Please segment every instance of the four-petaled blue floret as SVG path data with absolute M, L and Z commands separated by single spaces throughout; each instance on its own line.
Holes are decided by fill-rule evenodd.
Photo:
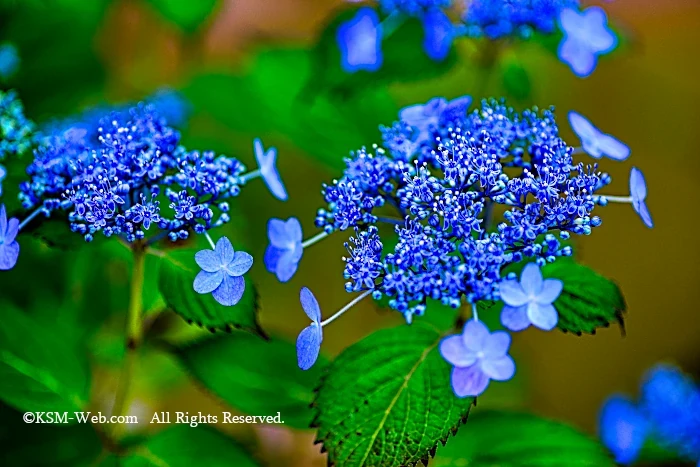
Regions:
M 561 61 L 567 64 L 578 77 L 587 77 L 592 73 L 597 64 L 597 56 L 611 52 L 616 48 L 617 38 L 607 25 L 607 18 L 605 12 L 602 8 L 593 6 L 579 12 L 575 9 L 569 8 L 562 10 L 559 16 L 560 29 L 565 33 L 559 47 L 558 54 Z
M 543 279 L 539 266 L 534 263 L 529 263 L 523 270 L 520 282 L 513 279 L 507 279 L 502 281 L 499 286 L 500 297 L 505 304 L 501 317 L 502 324 L 507 328 L 513 331 L 521 331 L 532 325 L 546 331 L 552 330 L 558 324 L 558 314 L 553 304 L 560 294 L 563 288 L 562 280 L 555 279 Z
M 275 274 L 280 282 L 285 282 L 289 281 L 296 271 L 300 260 L 303 254 L 302 237 L 302 230 L 300 222 L 297 218 L 291 217 L 285 221 L 273 218 L 268 221 L 267 231 L 270 243 L 266 250 L 264 260 L 265 265 L 268 271 Z
M 0 270 L 8 270 L 13 268 L 17 261 L 20 249 L 18 242 L 16 241 L 16 237 L 19 231 L 19 220 L 15 218 L 8 219 L 4 204 L 0 206 Z
M 245 281 L 242 276 L 250 269 L 253 263 L 253 259 L 251 255 L 245 252 L 235 251 L 228 237 L 220 237 L 213 250 L 202 250 L 196 253 L 195 260 L 202 269 L 194 280 L 194 290 L 201 294 L 211 293 L 216 301 L 225 306 L 232 306 L 239 302 L 243 295 L 245 288 Z
M 313 366 L 319 356 L 320 348 L 323 338 L 323 333 L 321 321 L 321 313 L 319 305 L 313 293 L 307 288 L 303 287 L 300 292 L 300 301 L 303 309 L 306 314 L 311 320 L 311 324 L 302 330 L 297 339 L 296 346 L 298 362 L 298 366 L 303 370 L 307 370 Z
M 382 30 L 377 13 L 372 8 L 366 7 L 360 9 L 354 17 L 341 25 L 338 29 L 336 38 L 341 54 L 341 66 L 347 72 L 351 73 L 362 70 L 372 72 L 381 68 L 383 57 L 381 46 Z
M 572 110 L 569 114 L 569 121 L 572 128 L 581 141 L 583 151 L 592 157 L 599 159 L 604 156 L 617 161 L 622 161 L 628 158 L 630 154 L 630 148 L 613 136 L 603 133 L 593 125 L 584 116 Z

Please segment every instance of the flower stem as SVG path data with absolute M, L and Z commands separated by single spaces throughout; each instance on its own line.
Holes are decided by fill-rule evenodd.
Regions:
M 611 202 L 628 203 L 632 203 L 632 197 L 630 196 L 619 196 L 599 195 L 602 197 L 606 198 L 607 201 Z
M 45 209 L 43 207 L 39 207 L 21 222 L 18 227 L 18 231 L 22 230 L 22 229 L 38 215 Z
M 302 248 L 306 248 L 314 244 L 329 235 L 327 232 L 323 231 L 318 234 L 306 240 L 302 243 Z
M 205 231 L 204 233 L 205 237 L 208 241 L 212 249 L 212 250 L 216 250 L 216 246 L 208 231 Z
M 112 416 L 124 416 L 128 411 L 129 406 L 128 401 L 130 394 L 138 349 L 142 339 L 141 315 L 143 306 L 142 297 L 145 274 L 145 250 L 140 242 L 133 245 L 134 266 L 132 274 L 130 292 L 130 302 L 127 317 L 127 325 L 125 343 L 125 354 L 112 412 Z M 121 424 L 114 424 L 113 435 L 118 435 L 121 428 Z
M 389 217 L 377 216 L 377 221 L 387 223 L 393 225 L 404 225 L 405 221 L 404 219 L 394 218 Z
M 241 184 L 245 184 L 248 181 L 261 175 L 261 169 L 257 169 L 240 176 L 240 180 Z
M 333 315 L 324 321 L 320 323 L 321 327 L 325 326 L 333 321 L 339 317 L 345 312 L 349 309 L 368 295 L 374 291 L 371 289 L 366 291 L 362 294 L 358 296 L 346 305 Z

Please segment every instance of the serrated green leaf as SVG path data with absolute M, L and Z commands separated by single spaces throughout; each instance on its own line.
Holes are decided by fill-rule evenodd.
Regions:
M 184 318 L 186 321 L 194 323 L 211 330 L 231 330 L 232 328 L 244 330 L 260 336 L 265 337 L 265 333 L 259 325 L 257 319 L 258 304 L 256 289 L 246 276 L 246 289 L 239 303 L 234 306 L 229 307 L 221 305 L 209 294 L 199 294 L 193 290 L 194 279 L 200 270 L 194 259 L 195 251 L 189 250 L 179 250 L 165 253 L 160 259 L 159 290 L 167 306 Z
M 624 327 L 623 314 L 626 310 L 626 303 L 618 285 L 587 267 L 577 263 L 572 260 L 561 259 L 553 263 L 548 264 L 542 269 L 542 273 L 545 278 L 556 278 L 562 280 L 564 285 L 563 291 L 554 304 L 559 314 L 558 326 L 561 330 L 578 334 L 586 333 L 594 334 L 597 328 L 608 327 L 611 323 L 617 322 Z
M 426 462 L 434 454 L 437 444 L 446 441 L 467 418 L 473 398 L 458 399 L 453 393 L 450 382 L 451 366 L 439 355 L 438 344 L 444 335 L 433 328 L 417 322 L 410 326 L 403 326 L 378 331 L 343 351 L 328 368 L 320 386 L 314 404 L 317 413 L 311 426 L 318 427 L 317 439 L 328 452 L 329 464 L 345 467 L 376 466 L 387 467 L 413 465 L 420 461 Z
M 81 411 L 88 401 L 90 381 L 90 369 L 87 361 L 79 346 L 70 341 L 69 336 L 54 333 L 54 328 L 6 304 L 0 304 L 3 313 L 0 322 L 0 398 L 19 410 L 32 411 Z
M 185 32 L 193 32 L 211 15 L 216 8 L 219 2 L 218 0 L 148 0 L 149 3 L 153 5 L 164 18 L 177 26 Z
M 152 437 L 143 445 L 136 448 L 134 452 L 120 463 L 123 467 L 160 467 L 164 466 L 175 467 L 190 467 L 194 465 L 199 465 L 215 467 L 254 467 L 259 466 L 248 453 L 232 439 L 205 425 L 200 425 L 194 428 L 187 425 L 176 425 L 166 429 Z
M 297 367 L 295 344 L 278 339 L 266 342 L 249 335 L 239 334 L 234 336 L 223 336 L 204 340 L 189 346 L 177 349 L 176 354 L 187 371 L 202 384 L 233 407 L 247 414 L 254 415 L 275 415 L 280 412 L 285 425 L 297 428 L 308 428 L 313 415 L 310 406 L 313 399 L 313 390 L 319 382 L 321 371 L 328 362 L 321 356 L 314 367 L 306 372 Z M 253 358 L 242 358 L 247 355 Z
M 565 424 L 526 414 L 493 411 L 476 413 L 469 417 L 469 423 L 452 439 L 447 442 L 446 446 L 439 448 L 431 467 L 525 467 L 614 467 L 615 463 L 610 458 L 602 446 L 588 436 Z

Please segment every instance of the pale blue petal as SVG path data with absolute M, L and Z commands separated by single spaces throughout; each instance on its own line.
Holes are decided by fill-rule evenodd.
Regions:
M 266 165 L 261 168 L 261 174 L 264 181 L 273 195 L 280 200 L 285 201 L 288 197 L 286 190 L 277 170 L 275 163 L 275 159 L 273 156 L 271 164 Z M 275 150 L 273 147 L 269 151 Z
M 596 67 L 597 60 L 595 54 L 590 51 L 587 47 L 578 40 L 570 39 L 565 39 L 561 42 L 558 52 L 559 59 L 567 64 L 578 77 L 588 77 Z
M 512 358 L 508 355 L 494 359 L 485 359 L 481 361 L 481 366 L 482 370 L 486 376 L 497 381 L 505 381 L 509 380 L 514 376 L 515 370 L 515 364 Z
M 269 244 L 264 255 L 264 262 L 267 270 L 272 273 L 276 275 L 277 265 L 282 255 L 286 251 L 275 247 Z
M 271 244 L 275 247 L 282 249 L 287 248 L 290 242 L 290 240 L 286 228 L 286 222 L 280 219 L 272 218 L 268 221 L 267 229 L 268 235 Z
M 487 338 L 483 350 L 485 358 L 490 359 L 494 359 L 502 357 L 506 355 L 511 342 L 511 337 L 506 331 L 497 331 Z
M 234 256 L 235 252 L 230 240 L 225 236 L 220 238 L 217 242 L 215 246 L 215 250 L 219 257 L 222 265 L 227 265 L 233 261 Z
M 297 338 L 296 345 L 298 365 L 302 370 L 307 370 L 313 366 L 319 356 L 322 339 L 322 329 L 317 323 L 312 323 L 311 325 L 303 329 Z
M 645 178 L 642 172 L 638 168 L 634 167 L 631 169 L 630 176 L 629 184 L 630 190 L 630 194 L 634 202 L 640 202 L 645 200 L 647 195 L 647 188 Z
M 489 384 L 489 377 L 482 372 L 479 364 L 475 364 L 467 368 L 454 367 L 451 374 L 451 382 L 454 393 L 459 397 L 477 396 L 483 393 Z
M 472 352 L 480 352 L 484 347 L 486 341 L 490 334 L 488 328 L 480 321 L 472 319 L 465 324 L 462 336 L 464 346 Z
M 288 282 L 292 278 L 296 271 L 298 267 L 298 260 L 295 256 L 295 252 L 287 250 L 284 254 L 282 254 L 277 264 L 275 273 L 279 281 L 283 283 Z
M 576 10 L 570 8 L 566 8 L 561 11 L 559 18 L 560 26 L 563 31 L 570 33 L 576 30 L 580 29 L 584 19 L 580 16 Z
M 336 38 L 341 54 L 341 66 L 346 72 L 351 73 L 362 70 L 373 72 L 378 70 L 381 66 L 383 61 L 381 46 L 382 29 L 378 15 L 373 8 L 365 7 L 358 10 L 357 14 L 338 28 Z
M 436 61 L 442 61 L 447 57 L 453 41 L 453 31 L 454 27 L 449 19 L 442 10 L 436 8 L 426 12 L 423 16 L 424 38 L 423 45 L 424 49 L 429 58 Z
M 214 290 L 212 294 L 215 300 L 219 303 L 225 306 L 232 306 L 238 303 L 242 297 L 245 289 L 245 281 L 243 277 L 233 277 L 229 275 L 225 275 L 219 287 Z
M 536 302 L 542 305 L 546 305 L 551 304 L 558 298 L 561 293 L 563 289 L 563 282 L 558 279 L 546 279 L 543 284 L 542 291 L 536 296 Z
M 522 272 L 520 281 L 523 291 L 530 296 L 537 296 L 541 292 L 543 284 L 543 280 L 540 268 L 536 263 L 529 263 L 524 268 Z
M 501 322 L 503 326 L 512 331 L 521 331 L 529 327 L 531 323 L 527 315 L 527 304 L 519 307 L 512 307 L 507 305 L 503 307 L 501 315 Z
M 220 256 L 215 251 L 209 250 L 200 250 L 195 255 L 195 260 L 200 268 L 207 272 L 215 272 L 222 269 L 222 265 Z
M 515 280 L 504 280 L 499 284 L 499 289 L 501 298 L 505 304 L 516 307 L 524 305 L 528 301 L 528 297 L 519 282 Z
M 254 153 L 258 167 L 261 169 L 265 164 L 265 154 L 264 147 L 261 140 L 257 137 L 254 141 Z
M 647 227 L 652 228 L 653 226 L 653 221 L 647 207 L 645 202 L 642 201 L 634 205 L 635 210 L 639 215 Z
M 287 237 L 290 242 L 295 244 L 301 242 L 303 234 L 301 225 L 299 221 L 296 217 L 290 217 L 285 224 L 285 228 L 287 233 Z
M 0 238 L 4 238 L 7 231 L 7 217 L 5 205 L 3 204 L 4 205 L 0 205 Z
M 534 326 L 546 331 L 550 331 L 556 327 L 558 320 L 558 313 L 553 305 L 542 305 L 535 303 L 529 303 L 527 306 L 527 317 Z
M 217 289 L 224 279 L 225 273 L 221 271 L 214 272 L 200 271 L 196 277 L 193 285 L 194 289 L 197 293 L 204 294 L 210 293 Z
M 238 251 L 234 253 L 234 257 L 230 264 L 226 268 L 228 274 L 235 277 L 244 275 L 252 266 L 253 262 L 253 257 L 246 252 Z
M 308 317 L 314 322 L 321 322 L 321 313 L 319 305 L 315 297 L 311 291 L 307 287 L 303 287 L 300 292 L 300 301 L 303 309 Z
M 617 43 L 616 37 L 607 26 L 607 19 L 605 11 L 601 8 L 596 6 L 588 7 L 583 13 L 585 24 L 585 33 L 581 38 L 587 45 L 592 52 L 599 53 L 606 53 L 612 51 L 615 47 Z
M 441 342 L 439 347 L 442 357 L 449 363 L 454 366 L 463 367 L 467 367 L 473 365 L 477 360 L 476 354 L 465 347 L 460 335 L 455 335 L 444 338 Z
M 576 134 L 582 141 L 587 140 L 595 139 L 599 133 L 597 129 L 591 124 L 589 120 L 582 115 L 574 111 L 570 111 L 568 115 L 569 121 L 571 126 L 573 130 Z
M 648 422 L 639 410 L 626 398 L 619 396 L 614 396 L 607 401 L 601 410 L 599 424 L 600 438 L 602 442 L 613 454 L 616 462 L 623 465 L 631 464 L 636 461 L 643 446 L 650 432 L 650 427 Z
M 5 243 L 0 245 L 0 270 L 10 270 L 16 265 L 18 258 L 20 250 L 19 244 L 16 241 L 11 243 Z
M 19 232 L 19 220 L 16 218 L 10 218 L 7 226 L 6 235 L 5 233 L 4 243 L 10 244 L 14 241 L 16 237 Z
M 597 141 L 598 146 L 604 155 L 612 159 L 618 161 L 622 161 L 628 158 L 630 154 L 630 150 L 628 146 L 610 135 L 601 134 Z

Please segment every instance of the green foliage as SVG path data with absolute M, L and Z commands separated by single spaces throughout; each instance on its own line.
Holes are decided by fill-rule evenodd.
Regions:
M 623 296 L 618 286 L 613 282 L 600 275 L 588 267 L 576 263 L 572 260 L 561 259 L 542 268 L 542 273 L 545 278 L 556 278 L 562 280 L 564 284 L 564 288 L 561 294 L 554 304 L 559 314 L 558 328 L 566 332 L 572 332 L 580 335 L 584 333 L 594 334 L 599 327 L 607 327 L 613 322 L 617 322 L 624 327 L 623 314 L 626 310 L 626 304 Z
M 508 96 L 521 101 L 530 98 L 532 91 L 531 82 L 527 71 L 520 63 L 513 61 L 505 63 L 502 74 L 503 85 L 507 96 Z
M 202 384 L 233 407 L 251 415 L 276 415 L 279 411 L 286 426 L 297 428 L 308 428 L 312 415 L 309 406 L 313 400 L 313 389 L 318 383 L 321 372 L 327 362 L 322 356 L 309 371 L 301 371 L 297 366 L 294 343 L 272 338 L 268 343 L 245 333 L 202 340 L 192 345 L 177 349 L 176 353 L 186 370 Z
M 167 306 L 180 315 L 187 321 L 214 331 L 217 329 L 229 331 L 234 328 L 244 330 L 260 336 L 265 337 L 265 333 L 259 325 L 257 319 L 258 304 L 257 291 L 246 275 L 246 290 L 240 302 L 234 306 L 230 307 L 221 305 L 209 294 L 199 294 L 193 290 L 194 279 L 200 270 L 194 259 L 195 252 L 191 250 L 176 250 L 165 254 L 160 258 L 159 287 L 160 292 Z
M 154 6 L 163 17 L 177 26 L 184 31 L 189 33 L 195 31 L 212 13 L 218 5 L 219 0 L 199 0 L 195 1 L 189 0 L 147 0 L 150 4 Z
M 69 335 L 57 334 L 54 328 L 11 306 L 3 304 L 0 308 L 3 312 L 0 328 L 0 398 L 17 409 L 28 411 L 56 411 L 60 412 L 82 410 L 89 396 L 90 370 L 82 348 L 72 342 Z
M 522 466 L 535 467 L 575 467 L 579 466 L 614 467 L 615 463 L 609 457 L 603 447 L 587 436 L 567 425 L 532 415 L 506 412 L 480 412 L 471 416 L 467 425 L 453 439 L 449 440 L 445 447 L 439 448 L 431 467 L 518 467 Z
M 153 466 L 190 467 L 197 465 L 216 467 L 254 467 L 258 465 L 246 451 L 233 440 L 225 436 L 214 429 L 204 425 L 193 428 L 187 425 L 174 425 L 148 439 L 145 444 L 136 448 L 133 453 L 124 459 L 119 465 L 126 467 L 149 467 Z
M 467 418 L 473 398 L 460 399 L 453 395 L 450 383 L 451 366 L 442 359 L 437 346 L 444 335 L 433 328 L 416 322 L 412 325 L 378 331 L 343 351 L 328 368 L 320 386 L 314 405 L 317 413 L 312 425 L 318 428 L 318 440 L 328 452 L 329 463 L 346 467 L 379 466 L 388 467 L 414 465 L 419 461 L 426 463 L 434 453 L 438 443 L 446 441 Z

